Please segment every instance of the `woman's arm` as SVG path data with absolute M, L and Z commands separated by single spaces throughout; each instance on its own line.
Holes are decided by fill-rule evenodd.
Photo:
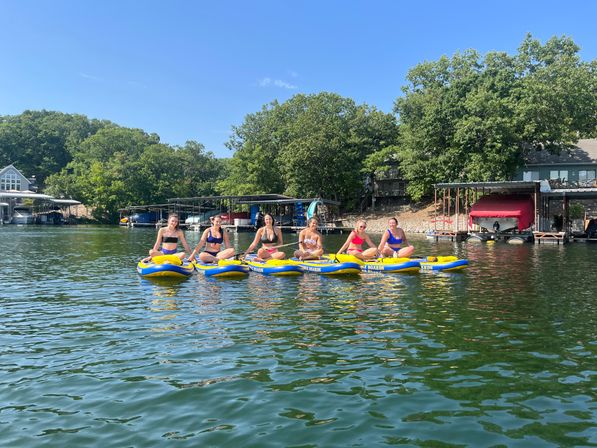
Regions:
M 318 249 L 322 249 L 323 247 L 323 238 L 321 234 L 319 233 L 317 233 L 317 237 L 316 248 Z
M 387 242 L 387 240 L 389 236 L 389 232 L 385 231 L 387 232 L 384 232 L 382 238 L 378 247 L 378 251 L 381 253 Z
M 399 235 L 403 242 L 405 246 L 409 246 L 405 232 L 400 227 L 399 231 Z
M 279 246 L 283 245 L 283 239 L 281 230 L 279 227 L 274 229 L 278 237 L 278 243 Z
M 303 229 L 299 234 L 299 243 L 298 241 L 299 250 L 303 252 L 305 251 L 304 244 L 304 240 L 306 233 L 306 229 Z
M 338 251 L 337 253 L 341 253 L 345 251 L 348 247 L 350 244 L 351 239 L 352 241 L 353 235 L 353 231 L 351 231 L 347 239 L 343 245 Z
M 182 230 L 178 230 L 179 237 L 184 248 L 186 253 L 189 254 L 191 253 L 191 250 L 187 242 L 183 231 Z
M 221 228 L 221 232 L 223 237 L 224 244 L 227 249 L 231 247 L 229 240 L 229 237 L 227 232 L 225 229 Z
M 253 241 L 250 245 L 245 252 L 245 253 L 249 253 L 256 247 L 259 242 L 263 229 L 263 227 L 262 227 L 257 230 L 255 237 Z
M 153 248 L 154 251 L 159 251 L 162 239 L 162 235 L 163 231 L 164 228 L 160 228 L 158 231 L 156 240 L 154 245 Z
M 204 231 L 200 240 L 195 247 L 189 256 L 189 259 L 193 260 L 196 255 L 200 252 L 201 248 L 205 245 L 209 228 Z
M 372 248 L 376 248 L 376 246 L 371 239 L 368 234 L 365 234 L 365 241 L 367 242 L 368 246 Z

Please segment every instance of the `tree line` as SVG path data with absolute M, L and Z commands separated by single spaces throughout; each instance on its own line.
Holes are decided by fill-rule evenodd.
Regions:
M 541 149 L 554 153 L 564 151 L 581 138 L 597 136 L 597 61 L 581 61 L 578 47 L 569 37 L 553 37 L 543 45 L 528 34 L 515 55 L 492 51 L 483 57 L 473 50 L 419 64 L 409 71 L 402 95 L 396 99 L 391 114 L 330 92 L 307 95 L 299 94 L 282 103 L 275 101 L 246 116 L 241 124 L 232 128 L 232 135 L 226 146 L 233 151 L 230 159 L 218 159 L 198 142 L 188 141 L 183 147 L 163 144 L 158 135 L 119 126 L 109 121 L 90 119 L 82 115 L 43 111 L 27 111 L 17 116 L 0 116 L 0 168 L 11 163 L 28 175 L 36 174 L 38 183 L 51 195 L 77 198 L 93 208 L 95 217 L 102 220 L 113 220 L 119 208 L 132 204 L 160 203 L 171 197 L 271 193 L 308 197 L 319 196 L 340 200 L 349 208 L 366 193 L 364 179 L 397 165 L 408 184 L 407 191 L 414 201 L 426 198 L 435 182 L 509 180 L 530 151 Z

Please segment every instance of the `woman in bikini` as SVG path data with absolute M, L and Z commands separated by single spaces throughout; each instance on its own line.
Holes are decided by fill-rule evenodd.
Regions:
M 264 218 L 264 226 L 258 229 L 253 241 L 245 253 L 249 253 L 253 251 L 256 246 L 261 242 L 262 246 L 257 253 L 257 261 L 263 261 L 271 258 L 276 259 L 285 259 L 285 254 L 278 250 L 278 246 L 282 245 L 283 243 L 281 230 L 273 225 L 274 223 L 273 217 L 269 214 L 265 214 Z
M 221 227 L 222 220 L 220 216 L 215 216 L 211 221 L 212 225 L 204 231 L 199 242 L 189 257 L 190 260 L 194 260 L 197 253 L 204 247 L 204 250 L 199 255 L 199 259 L 204 263 L 216 263 L 220 260 L 226 259 L 234 256 L 234 249 L 230 245 L 228 234 Z M 223 245 L 227 248 L 222 251 L 222 245 Z
M 375 258 L 378 254 L 377 248 L 368 235 L 365 230 L 367 226 L 365 220 L 357 220 L 354 231 L 352 230 L 343 246 L 339 249 L 338 253 L 342 253 L 345 249 L 347 254 L 352 255 L 362 260 L 369 260 Z M 369 245 L 369 249 L 363 250 L 362 246 L 365 242 Z
M 378 247 L 378 250 L 382 256 L 389 257 L 410 257 L 414 251 L 414 247 L 408 244 L 405 233 L 402 228 L 398 227 L 398 222 L 396 218 L 390 218 L 388 222 L 388 229 L 383 235 L 380 243 Z M 404 243 L 405 247 L 401 247 Z
M 302 230 L 299 234 L 299 250 L 295 251 L 294 256 L 300 260 L 318 259 L 323 255 L 322 236 L 317 230 L 318 222 L 317 218 L 313 217 L 308 221 L 308 227 Z
M 185 252 L 178 252 L 178 243 L 180 240 L 186 252 L 190 254 L 191 250 L 185 238 L 184 233 L 179 226 L 179 216 L 175 213 L 170 213 L 168 219 L 168 223 L 166 227 L 161 227 L 158 231 L 156 241 L 153 247 L 149 252 L 149 257 L 144 259 L 144 261 L 148 261 L 153 257 L 163 255 L 175 255 L 182 260 L 185 256 Z

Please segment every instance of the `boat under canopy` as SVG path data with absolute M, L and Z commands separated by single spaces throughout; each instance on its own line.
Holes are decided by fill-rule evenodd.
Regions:
M 518 195 L 512 195 L 493 194 L 483 197 L 472 206 L 470 214 L 470 224 L 476 224 L 490 231 L 501 232 L 516 229 L 519 231 L 529 228 L 534 222 L 534 202 L 532 196 L 524 194 Z

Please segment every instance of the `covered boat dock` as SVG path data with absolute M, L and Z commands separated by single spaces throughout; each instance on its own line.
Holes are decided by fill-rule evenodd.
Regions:
M 462 241 L 470 237 L 482 241 L 502 239 L 512 243 L 516 242 L 533 241 L 538 244 L 543 243 L 563 244 L 569 241 L 573 236 L 570 214 L 570 200 L 597 200 L 597 187 L 552 189 L 549 180 L 541 181 L 520 181 L 441 183 L 436 184 L 434 196 L 435 212 L 433 222 L 435 227 L 428 232 L 428 237 L 435 240 L 446 239 L 454 241 Z M 510 232 L 501 233 L 502 225 L 499 220 L 494 220 L 499 224 L 494 228 L 487 228 L 488 220 L 484 222 L 482 218 L 516 218 L 516 224 Z M 532 200 L 532 217 L 529 205 L 522 207 L 522 202 Z M 554 216 L 561 216 L 561 226 L 554 222 Z M 511 207 L 518 200 L 518 207 Z M 496 198 L 481 200 L 492 196 Z
M 129 206 L 120 210 L 120 224 L 134 227 L 139 225 L 135 220 L 134 215 L 143 212 L 153 213 L 155 217 L 154 222 L 140 225 L 161 226 L 165 221 L 168 213 L 177 212 L 181 218 L 181 226 L 197 231 L 210 225 L 210 218 L 216 214 L 222 217 L 224 227 L 236 232 L 253 231 L 258 224 L 259 214 L 269 213 L 273 216 L 277 226 L 281 227 L 283 231 L 295 231 L 303 228 L 306 224 L 306 220 L 312 216 L 317 215 L 320 220 L 320 229 L 324 232 L 342 231 L 338 219 L 340 202 L 322 198 L 293 198 L 285 195 L 273 194 L 257 194 L 253 195 L 203 196 L 170 198 L 163 204 Z
M 31 191 L 2 191 L 0 194 L 0 225 L 12 222 L 15 209 L 22 209 L 27 210 L 28 224 L 35 222 L 42 224 L 59 224 L 71 222 L 72 215 L 70 212 L 70 206 L 80 204 L 80 202 L 72 199 L 57 199 L 52 196 Z M 47 217 L 51 214 L 54 214 L 53 219 L 48 221 Z M 30 203 L 26 205 L 22 202 L 29 199 Z

